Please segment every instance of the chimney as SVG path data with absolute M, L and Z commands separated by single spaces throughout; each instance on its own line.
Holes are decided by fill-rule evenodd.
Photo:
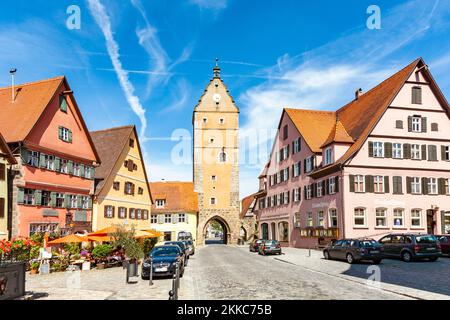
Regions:
M 11 79 L 12 83 L 11 90 L 11 102 L 14 103 L 15 101 L 15 84 L 14 82 L 15 74 L 17 71 L 17 69 L 16 68 L 12 68 L 10 71 Z
M 355 93 L 355 100 L 358 100 L 360 96 L 361 96 L 363 92 L 361 88 L 360 88 L 356 90 Z

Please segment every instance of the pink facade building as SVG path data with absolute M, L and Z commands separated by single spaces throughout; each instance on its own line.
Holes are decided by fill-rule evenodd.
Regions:
M 333 239 L 347 237 L 371 237 L 377 239 L 386 234 L 397 232 L 431 233 L 438 234 L 450 232 L 450 112 L 449 105 L 422 59 L 417 59 L 409 65 L 367 92 L 357 91 L 354 100 L 336 111 L 322 111 L 291 109 L 283 110 L 269 161 L 260 176 L 260 186 L 256 210 L 260 237 L 276 239 L 287 245 L 297 247 L 313 247 L 322 245 Z

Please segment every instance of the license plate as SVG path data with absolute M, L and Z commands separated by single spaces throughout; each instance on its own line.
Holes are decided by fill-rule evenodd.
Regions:
M 155 267 L 155 272 L 165 272 L 169 269 L 166 267 L 157 267 L 156 269 Z
M 378 250 L 375 250 L 371 251 L 371 253 L 379 253 L 379 251 Z
M 436 248 L 432 247 L 434 248 L 429 247 L 431 248 L 427 248 L 427 250 L 436 250 Z

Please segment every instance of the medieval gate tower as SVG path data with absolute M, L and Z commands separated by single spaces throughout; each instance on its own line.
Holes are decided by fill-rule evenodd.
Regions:
M 239 213 L 240 209 L 239 194 L 239 144 L 238 140 L 239 120 L 239 110 L 221 78 L 219 67 L 216 62 L 213 72 L 213 77 L 210 81 L 193 112 L 193 171 L 194 187 L 198 195 L 199 212 L 197 234 L 197 244 L 204 244 L 207 224 L 214 220 L 220 223 L 224 231 L 224 242 L 230 244 L 236 244 L 239 236 Z

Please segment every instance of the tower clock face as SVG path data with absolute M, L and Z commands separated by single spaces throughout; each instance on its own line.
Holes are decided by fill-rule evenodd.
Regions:
M 217 103 L 220 102 L 221 98 L 221 95 L 217 93 L 213 95 L 213 101 Z

